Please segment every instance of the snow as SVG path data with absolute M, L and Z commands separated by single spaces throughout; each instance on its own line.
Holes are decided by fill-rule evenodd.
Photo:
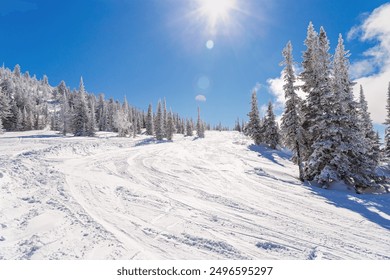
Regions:
M 111 133 L 100 133 L 95 137 L 64 137 L 50 131 L 33 131 L 29 132 L 7 132 L 0 136 L 0 259 L 390 259 L 390 195 L 356 194 L 338 185 L 327 190 L 301 183 L 298 179 L 297 167 L 291 163 L 289 154 L 254 145 L 252 141 L 237 132 L 207 132 L 204 139 L 174 135 L 174 142 L 156 141 L 147 136 L 132 138 L 119 138 Z

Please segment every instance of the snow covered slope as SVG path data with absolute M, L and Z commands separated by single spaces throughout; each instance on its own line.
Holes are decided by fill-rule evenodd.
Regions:
M 0 259 L 294 259 L 390 259 L 390 195 L 357 195 L 352 192 L 328 190 L 302 185 L 297 178 L 297 168 L 289 160 L 289 155 L 253 145 L 251 141 L 236 132 L 208 132 L 204 140 L 175 135 L 174 142 L 157 143 L 147 137 L 130 139 L 102 135 L 98 138 L 61 137 L 49 131 L 30 132 L 6 133 L 0 136 Z

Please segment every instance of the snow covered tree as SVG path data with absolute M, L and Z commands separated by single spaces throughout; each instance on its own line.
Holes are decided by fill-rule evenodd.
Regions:
M 314 125 L 314 120 L 320 113 L 320 92 L 318 78 L 318 53 L 319 45 L 318 34 L 314 29 L 312 22 L 310 22 L 307 31 L 307 36 L 304 42 L 307 48 L 304 52 L 302 64 L 303 70 L 300 74 L 299 78 L 303 83 L 302 90 L 308 94 L 308 96 L 305 102 L 301 104 L 301 108 L 302 136 L 301 134 L 302 147 L 301 152 L 302 160 L 307 160 L 312 151 L 313 138 L 316 136 L 316 131 L 310 131 L 312 126 Z
M 291 42 L 288 42 L 282 53 L 283 53 L 284 59 L 283 65 L 286 65 L 283 71 L 284 83 L 283 88 L 286 100 L 284 113 L 281 120 L 281 128 L 283 141 L 284 145 L 292 150 L 293 154 L 293 160 L 298 164 L 300 181 L 303 181 L 303 170 L 301 154 L 302 138 L 301 123 L 299 110 L 301 102 L 302 102 L 296 93 L 294 83 L 295 85 L 296 79 L 293 66 L 294 62 L 292 51 L 292 46 Z
M 154 135 L 154 131 L 153 114 L 152 106 L 153 105 L 149 104 L 148 109 L 146 121 L 146 134 L 149 135 Z
M 14 75 L 18 78 L 22 77 L 21 76 L 21 68 L 19 64 L 16 64 L 14 68 Z
M 81 77 L 80 82 L 79 90 L 76 97 L 75 98 L 75 103 L 73 115 L 72 124 L 75 137 L 76 136 L 87 136 L 88 134 L 88 124 L 90 124 L 90 113 L 88 109 L 85 90 L 83 80 Z
M 264 121 L 264 140 L 265 144 L 269 145 L 271 149 L 276 149 L 276 148 L 279 143 L 279 136 L 278 127 L 275 119 L 275 115 L 274 115 L 272 102 L 269 102 L 267 110 L 267 114 Z
M 114 119 L 114 125 L 116 128 L 118 132 L 118 137 L 126 137 L 126 135 L 129 131 L 127 116 L 123 110 L 124 109 L 120 109 L 115 112 Z
M 164 124 L 162 108 L 161 101 L 158 102 L 157 110 L 155 126 L 155 132 L 157 141 L 158 140 L 163 140 L 165 132 L 164 131 Z
M 203 121 L 201 120 L 200 113 L 200 109 L 198 106 L 198 113 L 197 126 L 196 124 L 197 130 L 197 136 L 200 138 L 204 138 L 205 136 L 205 127 Z
M 367 156 L 377 165 L 379 163 L 380 149 L 379 142 L 378 144 L 377 134 L 374 130 L 370 114 L 368 111 L 368 105 L 364 93 L 363 88 L 360 84 L 359 103 L 359 111 L 360 129 L 366 141 Z
M 387 103 L 386 107 L 387 113 L 386 119 L 384 124 L 386 125 L 385 136 L 384 141 L 385 147 L 384 156 L 388 159 L 390 159 L 390 83 L 389 81 L 387 96 Z
M 331 182 L 340 179 L 335 164 L 331 163 L 335 156 L 334 152 L 336 146 L 340 144 L 338 135 L 339 129 L 333 108 L 337 102 L 336 95 L 333 94 L 330 79 L 330 66 L 331 64 L 329 50 L 329 42 L 326 35 L 325 30 L 321 27 L 318 39 L 318 47 L 315 56 L 312 61 L 313 75 L 315 75 L 315 79 L 308 96 L 304 119 L 305 128 L 308 133 L 306 135 L 309 144 L 307 148 L 310 152 L 304 170 L 306 179 L 318 181 L 319 183 L 328 185 Z
M 172 140 L 175 129 L 174 127 L 174 123 L 172 111 L 171 110 L 168 114 L 167 126 L 167 130 L 166 134 L 167 136 L 167 140 L 171 141 Z
M 0 118 L 2 122 L 2 123 L 8 119 L 12 116 L 11 109 L 10 100 L 8 96 L 4 94 L 1 88 L 0 89 Z
M 70 128 L 71 124 L 70 123 L 71 113 L 67 96 L 66 91 L 66 87 L 65 90 L 60 94 L 62 94 L 61 105 L 61 117 L 62 129 L 62 133 L 65 137 L 66 135 L 66 134 L 70 132 Z
M 189 119 L 187 119 L 186 122 L 186 136 L 193 136 L 193 129 L 194 131 L 193 121 Z
M 88 105 L 89 114 L 87 122 L 87 131 L 86 131 L 88 136 L 95 136 L 96 129 L 96 125 L 95 108 L 95 104 L 96 100 L 93 95 L 93 98 L 89 98 L 89 107 Z
M 165 96 L 164 98 L 163 103 L 162 107 L 163 105 L 163 126 L 164 136 L 166 139 L 167 135 L 167 125 L 168 117 L 166 101 Z
M 251 110 L 249 114 L 248 113 L 249 118 L 249 122 L 246 126 L 245 133 L 246 131 L 246 135 L 250 136 L 255 142 L 256 146 L 262 143 L 263 141 L 263 137 L 262 128 L 260 120 L 258 107 L 256 91 L 253 91 L 251 101 Z
M 104 94 L 99 94 L 98 98 L 97 109 L 96 107 L 97 115 L 96 113 L 97 118 L 96 119 L 99 132 L 100 131 L 104 131 L 106 130 L 107 120 L 107 108 L 106 103 L 104 99 Z

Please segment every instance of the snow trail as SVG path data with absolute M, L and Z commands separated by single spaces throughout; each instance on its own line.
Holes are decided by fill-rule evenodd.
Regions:
M 1 135 L 0 162 L 0 259 L 258 259 L 390 259 L 390 196 L 360 195 L 345 191 L 325 190 L 301 184 L 297 177 L 297 168 L 289 160 L 289 154 L 253 145 L 247 138 L 235 132 L 208 132 L 205 139 L 174 135 L 174 142 L 155 141 L 145 136 L 136 139 L 116 138 L 87 138 L 61 137 L 45 132 L 6 133 Z

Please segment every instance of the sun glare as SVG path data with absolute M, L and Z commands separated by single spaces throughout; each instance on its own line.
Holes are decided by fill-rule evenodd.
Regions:
M 200 13 L 204 16 L 208 18 L 209 24 L 212 27 L 214 27 L 221 21 L 226 23 L 229 19 L 229 13 L 235 8 L 236 0 L 198 0 L 199 2 L 200 9 Z

